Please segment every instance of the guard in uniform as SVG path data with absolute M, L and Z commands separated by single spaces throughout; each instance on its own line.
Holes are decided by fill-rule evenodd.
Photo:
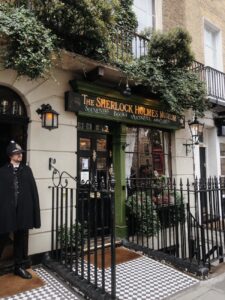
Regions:
M 40 228 L 40 212 L 38 192 L 31 168 L 22 163 L 23 151 L 20 146 L 13 141 L 11 141 L 7 148 L 7 152 L 10 162 L 4 166 L 0 168 L 0 240 L 2 244 L 12 231 L 14 234 L 14 257 L 15 265 L 14 274 L 26 279 L 32 278 L 31 274 L 26 269 L 29 263 L 28 256 L 28 230 L 34 228 Z

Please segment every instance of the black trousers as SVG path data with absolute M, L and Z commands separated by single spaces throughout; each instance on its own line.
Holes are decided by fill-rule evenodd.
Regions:
M 14 232 L 14 239 L 13 243 L 14 255 L 14 259 L 15 267 L 21 267 L 28 268 L 30 264 L 28 257 L 28 230 L 19 230 Z M 8 239 L 9 239 L 9 234 L 4 234 L 0 235 L 0 256 L 2 252 Z

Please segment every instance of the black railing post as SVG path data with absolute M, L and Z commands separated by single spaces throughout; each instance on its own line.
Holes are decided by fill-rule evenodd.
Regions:
M 187 238 L 188 246 L 188 252 L 189 250 L 188 255 L 189 259 L 191 259 L 191 248 L 192 250 L 191 245 L 191 227 L 190 210 L 190 186 L 189 179 L 187 179 L 186 188 L 187 186 L 187 207 L 186 205 L 187 209 L 187 228 L 188 240 Z
M 72 271 L 73 267 L 73 254 L 74 248 L 73 239 L 74 241 L 73 232 L 73 225 L 74 211 L 73 194 L 73 189 L 70 189 L 70 271 Z
M 59 257 L 59 246 L 58 248 L 59 242 L 59 223 L 58 225 L 59 221 L 59 189 L 60 188 L 56 187 L 56 258 L 58 261 Z
M 97 178 L 95 175 L 93 186 L 94 204 L 94 229 L 93 227 L 94 235 L 94 284 L 96 289 L 98 286 L 98 267 L 97 269 L 98 261 L 98 224 L 97 226 L 98 220 L 97 202 L 98 201 L 97 197 L 98 193 L 98 183 Z
M 90 196 L 91 190 L 91 185 L 92 184 L 88 183 L 88 187 L 87 204 L 87 223 L 88 221 L 87 228 L 87 273 L 88 271 L 87 278 L 89 284 L 91 280 L 91 227 L 92 229 L 91 222 L 91 200 Z
M 202 260 L 204 267 L 206 263 L 206 250 L 205 235 L 205 230 L 203 226 L 201 225 L 200 229 L 201 231 L 201 240 L 202 248 L 201 246 L 202 250 Z
M 101 185 L 101 220 L 101 265 L 102 273 L 101 271 L 102 281 L 102 293 L 105 293 L 105 218 L 104 209 L 105 207 L 104 203 L 106 200 L 106 198 L 107 194 L 105 190 L 105 186 L 104 177 L 102 177 L 100 187 Z
M 52 212 L 51 233 L 51 256 L 53 259 L 54 255 L 54 251 L 56 247 L 55 246 L 55 233 L 56 235 L 55 228 L 55 187 L 51 187 L 52 195 Z
M 176 250 L 176 256 L 179 257 L 180 257 L 179 252 L 180 248 L 179 237 L 179 230 L 178 213 L 178 209 L 176 193 L 176 181 L 174 177 L 173 186 L 173 190 L 175 205 L 175 223 L 176 245 L 175 244 Z
M 115 183 L 114 174 L 112 174 L 110 184 L 110 190 L 111 216 L 111 294 L 113 299 L 117 298 L 116 297 L 116 266 L 115 239 Z
M 225 193 L 225 189 L 224 178 L 220 177 L 220 193 L 221 209 L 221 218 L 223 237 L 222 249 L 225 249 L 225 197 L 224 199 Z

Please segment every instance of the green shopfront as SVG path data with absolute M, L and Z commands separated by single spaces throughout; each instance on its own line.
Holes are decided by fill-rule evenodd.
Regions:
M 114 171 L 116 183 L 115 191 L 116 217 L 116 233 L 118 237 L 124 237 L 126 232 L 125 206 L 126 192 L 126 178 L 146 178 L 151 177 L 155 174 L 170 176 L 172 175 L 171 151 L 171 135 L 173 131 L 181 127 L 181 120 L 176 116 L 160 110 L 159 101 L 136 96 L 132 96 L 128 98 L 123 96 L 119 93 L 107 88 L 81 82 L 73 82 L 73 92 L 67 92 L 65 99 L 65 109 L 76 113 L 78 119 L 77 124 L 77 176 L 80 181 L 85 181 L 97 179 L 98 185 L 103 179 L 106 184 Z M 107 205 L 105 205 L 106 209 L 106 220 L 107 218 Z

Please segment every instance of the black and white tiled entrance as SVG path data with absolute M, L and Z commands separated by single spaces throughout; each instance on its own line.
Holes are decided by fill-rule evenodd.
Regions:
M 121 300 L 158 300 L 169 299 L 169 297 L 177 293 L 198 283 L 199 281 L 170 267 L 153 260 L 147 257 L 143 256 L 136 259 L 116 266 L 116 283 L 117 297 Z M 34 269 L 37 273 L 47 284 L 43 287 L 11 297 L 5 298 L 5 300 L 48 300 L 72 299 L 76 300 L 81 298 L 73 294 L 68 290 L 56 279 L 42 268 Z M 106 290 L 110 292 L 110 277 L 111 273 L 110 268 L 105 270 L 105 282 Z M 91 281 L 94 281 L 94 268 L 91 271 Z M 101 283 L 100 271 L 99 270 L 98 282 Z
M 128 300 L 159 300 L 166 299 L 170 296 L 175 294 L 181 291 L 198 283 L 199 281 L 168 266 L 162 264 L 147 257 L 143 256 L 143 257 L 118 265 L 116 271 L 116 279 L 117 295 L 119 299 Z
M 35 271 L 38 275 L 46 284 L 42 287 L 25 292 L 24 293 L 20 293 L 14 296 L 3 298 L 0 299 L 9 300 L 65 300 L 69 300 L 69 299 L 73 300 L 84 299 L 75 295 L 68 289 L 62 284 L 53 276 L 44 269 L 41 267 L 37 268 L 35 268 Z
M 121 300 L 158 300 L 169 299 L 169 297 L 177 293 L 198 283 L 198 280 L 172 268 L 145 256 L 130 261 L 116 266 L 116 296 Z M 110 279 L 111 275 L 111 271 L 108 267 L 105 271 L 105 288 L 109 293 L 111 289 L 111 283 Z M 98 271 L 98 283 L 101 287 L 101 270 Z M 91 280 L 94 284 L 94 268 L 91 268 Z M 86 267 L 84 273 L 86 273 Z

